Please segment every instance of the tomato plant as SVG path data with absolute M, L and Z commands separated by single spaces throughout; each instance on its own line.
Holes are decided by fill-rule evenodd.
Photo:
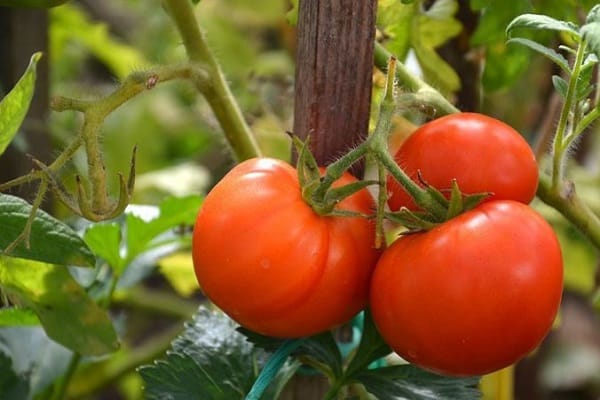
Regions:
M 450 191 L 452 179 L 456 179 L 461 191 L 470 194 L 485 192 L 491 193 L 488 199 L 513 199 L 528 204 L 535 196 L 538 180 L 538 171 L 535 157 L 528 144 L 518 132 L 508 125 L 494 118 L 476 113 L 457 113 L 436 119 L 421 126 L 407 138 L 395 154 L 396 161 L 413 180 L 423 182 L 441 190 Z M 389 178 L 388 185 L 391 194 L 388 203 L 393 211 L 404 207 L 415 210 L 416 206 L 408 194 L 396 180 Z
M 196 274 L 201 288 L 210 299 L 241 325 L 260 333 L 278 337 L 299 337 L 315 334 L 334 327 L 348 320 L 366 305 L 370 277 L 379 253 L 374 247 L 374 225 L 365 218 L 320 216 L 303 200 L 295 169 L 285 162 L 266 158 L 257 158 L 243 162 L 232 169 L 208 194 L 198 215 L 193 236 L 193 256 Z M 367 214 L 373 206 L 373 200 L 367 190 L 362 190 L 340 202 L 338 208 Z M 341 185 L 357 181 L 346 173 L 336 184 Z
M 452 375 L 472 375 L 488 373 L 514 363 L 536 347 L 551 327 L 561 299 L 563 275 L 561 252 L 556 236 L 548 223 L 531 208 L 518 202 L 504 200 L 487 202 L 427 232 L 406 235 L 395 242 L 384 252 L 375 270 L 371 288 L 371 307 L 375 323 L 387 343 L 405 359 L 429 370 Z

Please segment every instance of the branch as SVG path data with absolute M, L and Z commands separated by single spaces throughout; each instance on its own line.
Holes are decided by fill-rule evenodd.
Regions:
M 537 196 L 545 203 L 557 210 L 581 231 L 597 249 L 600 249 L 600 220 L 596 214 L 584 203 L 579 198 L 576 193 L 573 183 L 567 183 L 562 189 L 552 185 L 550 178 L 541 174 L 537 192 Z
M 177 27 L 181 36 L 189 58 L 192 62 L 199 63 L 205 67 L 210 77 L 210 84 L 205 87 L 197 88 L 204 96 L 210 105 L 222 129 L 226 139 L 235 157 L 239 161 L 260 156 L 261 152 L 249 127 L 245 121 L 241 111 L 230 90 L 220 66 L 209 49 L 206 40 L 199 27 L 194 14 L 194 9 L 190 0 L 162 0 L 165 6 Z
M 424 104 L 432 107 L 438 116 L 460 112 L 455 106 L 451 103 L 440 93 L 418 77 L 409 72 L 402 63 L 397 62 L 396 67 L 396 77 L 399 81 L 401 86 L 405 87 L 408 91 L 412 92 L 415 102 L 419 104 Z M 375 65 L 382 71 L 386 72 L 388 61 L 393 55 L 380 44 L 375 42 Z

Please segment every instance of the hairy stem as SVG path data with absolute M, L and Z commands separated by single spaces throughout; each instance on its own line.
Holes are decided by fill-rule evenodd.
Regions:
M 402 63 L 397 62 L 395 75 L 401 85 L 414 94 L 416 102 L 431 106 L 435 111 L 437 115 L 444 115 L 458 112 L 460 111 L 440 93 L 422 80 L 408 71 Z M 380 44 L 375 42 L 375 65 L 382 71 L 387 71 L 388 61 L 393 55 Z
M 557 189 L 564 178 L 564 162 L 563 158 L 568 146 L 567 140 L 573 133 L 574 127 L 569 123 L 569 119 L 574 111 L 576 96 L 576 88 L 585 52 L 586 44 L 583 40 L 578 47 L 571 75 L 569 79 L 568 87 L 567 91 L 561 112 L 559 121 L 552 146 L 553 151 L 552 176 L 552 186 Z
M 576 194 L 573 183 L 568 183 L 561 187 L 555 187 L 551 182 L 547 176 L 541 174 L 537 192 L 537 196 L 545 203 L 557 210 L 581 231 L 596 248 L 600 249 L 600 219 L 587 205 L 582 202 Z
M 163 0 L 183 40 L 190 61 L 205 65 L 210 76 L 210 84 L 203 87 L 198 88 L 207 100 L 220 124 L 226 139 L 237 161 L 260 156 L 261 152 L 248 125 L 245 121 L 241 111 L 231 92 L 220 67 L 209 48 L 196 20 L 192 3 L 188 0 Z

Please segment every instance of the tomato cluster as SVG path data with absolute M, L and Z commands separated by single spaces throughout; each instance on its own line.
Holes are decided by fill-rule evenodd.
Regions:
M 402 236 L 382 252 L 375 248 L 375 227 L 373 221 L 357 215 L 373 213 L 375 205 L 369 191 L 362 189 L 339 202 L 337 209 L 353 212 L 355 216 L 318 215 L 303 198 L 296 169 L 281 161 L 265 158 L 248 160 L 234 167 L 208 194 L 198 215 L 193 237 L 193 257 L 196 275 L 205 295 L 239 324 L 265 335 L 291 338 L 311 335 L 339 326 L 368 305 L 381 336 L 403 358 L 426 369 L 449 375 L 476 375 L 499 369 L 517 361 L 538 345 L 550 328 L 557 312 L 562 292 L 562 259 L 559 244 L 549 224 L 527 205 L 535 194 L 538 178 L 535 157 L 519 134 L 503 123 L 483 115 L 466 113 L 445 117 L 426 124 L 413 133 L 395 154 L 398 164 L 420 183 L 432 185 L 445 193 L 454 178 L 464 193 L 491 192 L 485 202 L 429 230 Z M 390 208 L 418 209 L 398 183 L 389 179 Z M 333 187 L 356 183 L 357 179 L 346 173 Z
M 415 131 L 400 148 L 394 158 L 414 178 L 419 172 L 422 180 L 441 190 L 450 188 L 452 179 L 456 179 L 461 190 L 466 193 L 487 192 L 491 194 L 484 203 L 426 232 L 406 235 L 397 240 L 385 251 L 376 268 L 371 285 L 370 304 L 374 320 L 382 336 L 396 352 L 409 361 L 426 369 L 450 375 L 477 375 L 500 369 L 517 361 L 537 346 L 550 329 L 558 309 L 562 292 L 563 272 L 561 251 L 554 232 L 547 222 L 527 205 L 535 195 L 538 179 L 535 157 L 527 144 L 517 132 L 502 122 L 480 114 L 462 113 L 444 117 L 425 124 Z M 417 207 L 396 182 L 388 181 L 390 209 Z

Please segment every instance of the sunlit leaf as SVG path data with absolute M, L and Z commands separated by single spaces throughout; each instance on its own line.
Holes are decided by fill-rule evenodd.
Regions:
M 13 257 L 25 258 L 50 263 L 64 265 L 95 266 L 95 257 L 80 236 L 67 225 L 41 210 L 37 210 L 33 223 L 30 236 L 30 248 L 27 248 L 23 242 L 16 246 L 9 255 Z M 16 239 L 23 231 L 31 212 L 31 206 L 25 201 L 17 197 L 4 194 L 0 194 L 0 224 L 2 231 L 0 238 L 0 249 L 4 249 Z
M 176 253 L 159 260 L 159 270 L 163 276 L 167 279 L 173 288 L 181 295 L 188 298 L 190 296 L 199 289 L 199 287 L 195 276 L 191 253 Z
M 423 47 L 419 47 L 414 49 L 420 65 L 423 70 L 426 80 L 436 87 L 445 92 L 450 92 L 458 90 L 460 88 L 461 84 L 460 78 L 451 66 L 443 60 L 433 48 Z
M 61 7 L 54 9 L 50 12 L 52 35 L 53 39 L 52 44 L 51 54 L 62 54 L 62 48 L 72 41 L 80 42 L 96 57 L 102 62 L 119 78 L 123 78 L 136 69 L 140 69 L 149 64 L 143 55 L 136 49 L 120 41 L 111 35 L 107 24 L 105 23 L 91 21 L 82 10 L 71 4 L 67 4 Z
M 114 351 L 118 346 L 116 334 L 108 314 L 89 298 L 83 289 L 71 276 L 66 268 L 59 266 L 27 260 L 8 257 L 0 257 L 0 285 L 9 295 L 20 303 L 32 309 L 37 315 L 48 336 L 57 342 L 72 350 L 84 355 L 100 355 Z
M 6 307 L 4 308 L 0 308 L 0 327 L 13 326 L 35 326 L 40 324 L 39 318 L 37 316 L 34 311 L 28 308 L 14 307 Z
M 0 155 L 4 152 L 16 134 L 25 117 L 29 107 L 34 91 L 36 76 L 36 66 L 43 53 L 38 52 L 32 55 L 29 65 L 24 74 L 13 88 L 0 102 Z
M 151 400 L 167 399 L 174 400 L 203 399 L 226 400 L 244 399 L 252 386 L 258 374 L 257 368 L 264 364 L 267 354 L 246 341 L 244 336 L 236 331 L 236 324 L 222 313 L 201 308 L 195 317 L 193 322 L 187 325 L 184 333 L 173 342 L 171 351 L 167 353 L 165 360 L 156 361 L 153 365 L 143 366 L 138 370 L 145 382 L 145 398 Z M 276 399 L 297 366 L 293 364 L 286 364 L 275 377 L 262 399 Z
M 184 197 L 171 197 L 164 200 L 158 207 L 158 216 L 147 221 L 131 213 L 127 213 L 126 221 L 127 225 L 127 259 L 132 259 L 146 250 L 151 246 L 151 242 L 159 235 L 169 230 L 182 226 L 190 226 L 194 224 L 202 199 L 200 196 L 191 195 Z
M 95 254 L 103 259 L 113 268 L 119 272 L 122 270 L 124 261 L 120 255 L 121 243 L 121 230 L 119 224 L 115 222 L 111 222 L 109 223 L 97 223 L 89 226 L 85 232 L 84 239 L 88 246 Z

